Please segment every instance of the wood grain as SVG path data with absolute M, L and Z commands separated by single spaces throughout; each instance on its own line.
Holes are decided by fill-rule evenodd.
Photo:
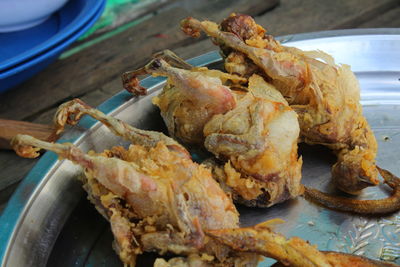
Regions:
M 178 26 L 180 20 L 189 15 L 201 18 L 207 18 L 219 21 L 233 11 L 255 15 L 258 22 L 268 28 L 272 34 L 278 35 L 341 28 L 342 27 L 356 27 L 357 23 L 364 22 L 399 4 L 397 0 L 384 0 L 380 1 L 368 0 L 346 0 L 329 1 L 309 0 L 305 1 L 297 0 L 282 0 L 280 5 L 272 11 L 265 12 L 277 4 L 277 0 L 263 1 L 253 1 L 251 5 L 244 1 L 207 1 L 199 8 L 192 10 L 187 10 L 180 7 L 173 8 L 159 14 L 151 19 L 91 47 L 62 61 L 57 61 L 44 71 L 18 88 L 3 95 L 0 104 L 0 116 L 4 118 L 22 120 L 33 120 L 35 117 L 69 99 L 82 96 L 90 92 L 98 90 L 106 83 L 112 80 L 119 80 L 120 73 L 139 66 L 146 62 L 151 54 L 162 49 L 184 47 L 194 52 L 198 52 L 191 49 L 190 44 L 194 44 L 199 41 L 188 38 L 181 33 Z M 214 5 L 211 9 L 209 4 Z
M 240 0 L 230 1 L 226 0 L 218 1 L 207 0 L 201 2 L 200 6 L 192 10 L 188 10 L 178 7 L 167 10 L 140 24 L 93 46 L 61 61 L 56 62 L 39 74 L 12 91 L 5 93 L 2 97 L 0 105 L 0 117 L 17 120 L 33 120 L 36 116 L 62 102 L 75 97 L 81 97 L 89 92 L 97 90 L 106 83 L 114 79 L 119 80 L 120 74 L 127 70 L 143 65 L 154 52 L 173 47 L 178 47 L 187 43 L 193 43 L 197 41 L 187 37 L 179 29 L 180 20 L 188 16 L 205 17 L 219 21 L 234 11 L 243 13 L 258 14 L 270 9 L 277 4 L 278 0 L 255 1 L 256 4 L 248 5 L 247 0 Z M 212 10 L 208 7 L 213 4 Z
M 373 17 L 373 18 L 357 26 L 359 28 L 375 28 L 377 24 L 379 27 L 390 28 L 400 28 L 400 6 L 387 11 L 389 12 L 382 13 Z
M 399 5 L 399 1 L 395 0 L 384 0 L 380 1 L 370 0 L 337 0 L 329 1 L 307 0 L 288 0 L 281 3 L 274 11 L 264 15 L 256 17 L 256 21 L 265 27 L 271 34 L 277 36 L 298 33 L 338 29 L 355 28 L 361 23 L 368 21 Z M 380 27 L 379 24 L 373 27 Z

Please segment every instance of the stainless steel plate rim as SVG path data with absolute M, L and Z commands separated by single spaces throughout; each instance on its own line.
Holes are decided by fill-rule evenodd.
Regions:
M 46 183 L 51 174 L 58 168 L 60 162 L 54 153 L 46 152 L 21 183 L 11 198 L 0 219 L 0 250 L 1 264 L 5 266 L 9 256 L 10 249 L 12 248 L 15 236 L 18 232 L 22 222 L 31 205 L 40 193 L 42 188 Z M 362 30 L 345 30 L 329 31 L 291 35 L 278 38 L 283 42 L 291 44 L 312 39 L 333 38 L 363 38 L 378 40 L 386 37 L 400 39 L 400 29 L 366 29 Z M 116 115 L 126 107 L 141 99 L 138 97 L 132 97 L 129 93 L 122 91 L 105 102 L 98 107 L 99 109 L 107 114 Z M 79 144 L 90 131 L 94 131 L 99 125 L 93 120 L 84 118 L 78 125 L 88 131 L 72 132 L 68 133 L 61 138 L 58 142 L 70 142 Z M 206 65 L 220 61 L 220 57 L 218 52 L 214 51 L 189 60 L 192 65 Z M 164 82 L 164 78 L 158 78 L 148 77 L 142 81 L 144 87 L 153 88 Z

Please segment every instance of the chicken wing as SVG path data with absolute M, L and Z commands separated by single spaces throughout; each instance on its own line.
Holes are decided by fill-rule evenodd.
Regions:
M 203 31 L 212 38 L 215 43 L 220 46 L 225 56 L 225 66 L 228 71 L 247 77 L 255 72 L 261 74 L 277 88 L 287 100 L 290 106 L 298 113 L 302 139 L 308 144 L 321 144 L 329 147 L 337 154 L 338 160 L 332 168 L 332 175 L 334 183 L 342 190 L 349 193 L 357 193 L 365 187 L 378 184 L 377 171 L 375 164 L 377 145 L 375 138 L 364 116 L 359 102 L 360 96 L 360 91 L 358 83 L 349 66 L 345 65 L 336 65 L 330 56 L 320 51 L 304 51 L 295 48 L 283 46 L 270 35 L 265 35 L 265 30 L 254 22 L 250 16 L 233 14 L 220 25 L 207 21 L 199 21 L 192 18 L 188 18 L 182 21 L 181 25 L 184 32 L 195 37 Z

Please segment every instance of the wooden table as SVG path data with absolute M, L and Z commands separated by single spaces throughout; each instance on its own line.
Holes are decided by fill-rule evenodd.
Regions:
M 217 21 L 221 20 L 232 12 L 249 14 L 255 17 L 257 22 L 267 28 L 275 36 L 307 32 L 351 28 L 387 28 L 400 26 L 400 1 L 396 0 L 290 0 L 199 0 L 175 1 L 169 4 L 149 18 L 136 25 L 116 29 L 94 40 L 92 45 L 75 53 L 73 49 L 67 55 L 53 63 L 43 71 L 20 86 L 0 96 L 0 118 L 50 124 L 56 108 L 63 102 L 78 97 L 93 106 L 98 105 L 122 89 L 120 78 L 121 73 L 142 66 L 153 53 L 165 49 L 171 49 L 185 59 L 217 49 L 205 36 L 197 40 L 189 38 L 179 31 L 179 21 L 187 16 L 191 16 L 202 19 L 206 18 Z M 38 160 L 18 158 L 12 151 L 0 151 L 0 212 L 5 206 L 8 200 L 20 181 Z

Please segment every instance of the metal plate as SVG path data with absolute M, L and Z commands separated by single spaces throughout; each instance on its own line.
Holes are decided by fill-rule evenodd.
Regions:
M 58 161 L 54 153 L 46 153 L 21 184 L 11 199 L 0 220 L 0 253 L 2 266 L 122 266 L 111 247 L 112 236 L 106 221 L 100 217 L 85 198 L 79 183 L 74 177 L 80 173 L 79 168 L 67 161 Z M 323 50 L 333 55 L 338 62 L 349 64 L 358 77 L 362 88 L 362 102 L 365 114 L 374 131 L 379 144 L 378 164 L 395 173 L 400 174 L 400 159 L 398 149 L 400 145 L 400 35 L 400 30 L 392 29 L 338 31 L 288 36 L 280 38 L 289 45 L 308 50 L 313 49 Z M 298 236 L 318 245 L 318 249 L 340 251 L 363 255 L 377 259 L 385 259 L 400 264 L 400 213 L 384 217 L 363 217 L 328 210 L 310 203 L 300 198 L 266 209 L 252 209 L 239 207 L 243 227 L 276 217 L 283 218 L 286 222 L 277 229 L 288 236 Z M 165 130 L 160 116 L 149 100 L 162 88 L 164 80 L 159 78 L 148 78 L 143 81 L 143 85 L 149 88 L 150 95 L 133 99 L 128 93 L 122 92 L 98 107 L 103 111 L 143 129 Z M 334 189 L 330 183 L 330 167 L 335 159 L 329 150 L 319 146 L 313 147 L 302 145 L 299 152 L 303 155 L 303 183 L 333 193 Z M 86 117 L 78 126 L 63 136 L 61 142 L 68 141 L 73 142 L 84 150 L 92 149 L 100 151 L 113 145 L 126 144 L 112 134 L 104 127 Z M 191 60 L 191 64 L 219 66 L 220 59 L 217 52 L 212 52 Z M 360 198 L 379 198 L 388 195 L 387 187 L 379 186 L 365 190 Z M 148 260 L 145 256 L 137 266 L 148 266 Z M 266 260 L 259 266 L 268 266 L 272 261 Z

